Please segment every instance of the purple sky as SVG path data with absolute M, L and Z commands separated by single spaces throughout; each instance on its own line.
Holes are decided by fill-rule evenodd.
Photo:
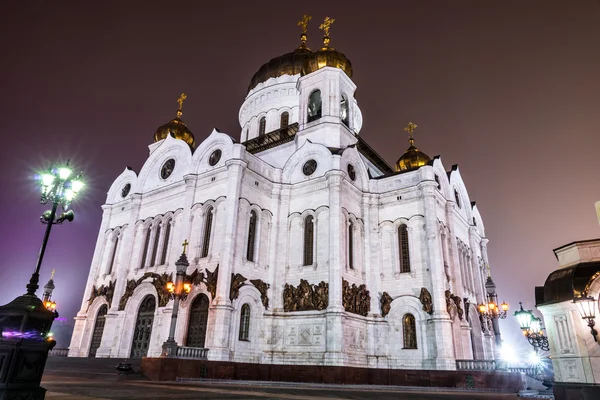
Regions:
M 409 120 L 417 123 L 416 145 L 431 156 L 440 154 L 447 169 L 458 163 L 472 200 L 476 200 L 486 225 L 492 270 L 501 298 L 515 307 L 520 299 L 532 309 L 535 289 L 557 265 L 552 249 L 568 242 L 600 236 L 593 203 L 599 199 L 600 143 L 600 2 L 591 0 L 567 1 L 398 1 L 392 6 L 369 1 L 369 7 L 355 8 L 350 1 L 259 2 L 141 1 L 8 1 L 0 2 L 0 117 L 4 144 L 1 158 L 0 305 L 23 293 L 36 260 L 44 229 L 37 218 L 47 208 L 38 204 L 39 192 L 33 177 L 35 171 L 68 158 L 85 170 L 88 187 L 75 206 L 76 222 L 55 227 L 42 269 L 42 284 L 57 268 L 55 297 L 62 316 L 72 318 L 79 308 L 100 223 L 101 205 L 111 182 L 128 164 L 138 172 L 146 157 L 155 129 L 175 116 L 177 96 L 184 90 L 188 95 L 183 119 L 201 142 L 215 126 L 237 138 L 241 129 L 236 118 L 252 74 L 267 60 L 297 47 L 299 31 L 295 24 L 304 12 L 313 15 L 308 44 L 314 49 L 320 45 L 319 23 L 326 15 L 337 19 L 331 30 L 332 46 L 345 53 L 352 62 L 364 124 L 361 134 L 390 164 L 409 146 L 403 128 Z M 505 339 L 523 341 L 512 316 L 502 323 Z

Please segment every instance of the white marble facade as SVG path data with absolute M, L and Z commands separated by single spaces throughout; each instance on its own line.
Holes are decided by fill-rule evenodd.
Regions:
M 457 167 L 445 168 L 439 156 L 420 168 L 400 173 L 392 171 L 375 153 L 358 144 L 363 118 L 354 96 L 356 86 L 340 68 L 326 67 L 305 75 L 284 75 L 266 80 L 250 90 L 240 110 L 241 142 L 216 129 L 192 151 L 188 143 L 170 136 L 150 145 L 150 154 L 139 174 L 126 168 L 110 187 L 84 297 L 70 345 L 70 356 L 88 357 L 99 311 L 105 304 L 108 308 L 96 357 L 130 357 L 138 311 L 143 298 L 158 295 L 151 278 L 137 286 L 122 311 L 118 308 L 128 280 L 137 280 L 146 273 L 174 273 L 183 240 L 188 240 L 189 275 L 195 271 L 219 271 L 214 299 L 204 282 L 195 286 L 181 307 L 176 332 L 177 343 L 185 346 L 190 326 L 190 307 L 198 294 L 210 298 L 205 344 L 209 359 L 263 363 L 287 363 L 417 369 L 455 369 L 455 359 L 494 359 L 494 334 L 480 324 L 475 304 L 484 301 L 485 266 L 488 262 L 484 226 L 477 207 L 472 203 Z M 283 293 L 285 283 L 297 287 L 302 279 L 312 284 L 329 283 L 328 306 L 322 310 L 284 312 Z M 289 113 L 289 124 L 299 124 L 294 139 L 262 151 L 249 152 L 247 141 L 260 136 L 260 119 L 265 117 L 265 133 L 278 130 L 283 112 Z M 342 302 L 342 280 L 367 287 L 370 293 L 370 312 L 365 316 L 346 312 Z M 157 357 L 167 337 L 173 301 L 161 308 L 156 304 L 147 356 Z M 231 273 L 268 283 L 269 308 L 264 307 L 259 290 L 253 284 L 242 285 L 237 298 L 230 302 Z M 322 118 L 307 122 L 309 95 L 317 88 L 322 92 Z M 461 320 L 455 306 L 447 307 L 445 291 L 468 300 L 468 309 Z M 115 281 L 112 304 L 102 295 L 87 303 L 94 287 L 107 286 Z M 408 235 L 409 265 L 402 260 L 399 234 L 404 224 Z M 249 304 L 250 314 L 247 338 L 240 340 L 242 305 Z M 433 313 L 426 313 L 418 295 L 424 287 L 432 296 Z M 414 338 L 405 338 L 404 319 L 409 314 L 414 317 Z M 163 180 L 160 170 L 168 159 L 176 160 L 172 174 Z M 385 291 L 393 300 L 386 315 L 382 316 L 381 299 Z M 247 259 L 251 217 L 254 231 L 252 260 Z M 349 118 L 344 122 L 339 115 L 342 96 L 348 105 Z M 309 159 L 317 162 L 313 173 L 306 175 L 303 169 Z M 312 242 L 306 243 L 307 218 L 312 218 Z M 312 261 L 305 258 L 305 246 L 312 246 Z M 216 150 L 220 150 L 221 158 L 214 164 Z

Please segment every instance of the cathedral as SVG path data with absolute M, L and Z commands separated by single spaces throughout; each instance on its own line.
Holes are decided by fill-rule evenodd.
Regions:
M 200 144 L 183 121 L 183 93 L 176 118 L 158 128 L 149 147 L 149 155 L 138 174 L 127 167 L 109 188 L 81 308 L 77 316 L 68 356 L 128 358 L 159 357 L 168 336 L 174 302 L 167 285 L 175 279 L 176 262 L 185 250 L 189 263 L 185 277 L 189 292 L 180 305 L 174 338 L 181 349 L 203 349 L 208 360 L 253 363 L 347 366 L 378 368 L 456 370 L 457 360 L 495 360 L 498 333 L 478 315 L 477 304 L 486 303 L 487 242 L 481 215 L 469 196 L 457 165 L 447 169 L 438 156 L 431 158 L 415 146 L 413 122 L 405 127 L 410 146 L 392 167 L 362 137 L 363 116 L 356 99 L 351 61 L 332 46 L 330 38 L 331 18 L 322 22 L 323 42 L 316 51 L 308 49 L 306 30 L 310 17 L 304 17 L 299 48 L 264 63 L 252 78 L 238 115 L 241 131 L 233 136 L 216 129 Z

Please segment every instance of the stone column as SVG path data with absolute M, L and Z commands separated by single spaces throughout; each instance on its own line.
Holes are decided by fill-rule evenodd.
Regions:
M 341 184 L 343 177 L 343 173 L 337 170 L 328 172 L 327 176 L 329 189 L 329 233 L 330 237 L 329 246 L 329 302 L 326 315 L 327 335 L 327 351 L 325 355 L 325 365 L 342 365 L 344 361 L 343 348 L 343 343 L 344 339 L 342 322 L 344 309 L 342 301 L 342 269 L 343 271 L 341 252 L 345 250 L 341 227 L 342 216 L 341 205 Z
M 288 223 L 290 192 L 289 186 L 282 187 L 277 185 L 273 191 L 273 198 L 277 200 L 274 209 L 271 240 L 269 259 L 269 264 L 271 268 L 269 272 L 269 283 L 271 283 L 270 294 L 270 307 L 272 312 L 283 312 L 283 287 L 285 284 L 285 270 L 287 261 L 286 257 L 290 250 L 287 246 L 289 240 Z
M 234 263 L 236 257 L 235 253 L 237 234 L 237 227 L 239 216 L 238 209 L 244 168 L 248 165 L 240 159 L 232 159 L 225 162 L 228 169 L 228 186 L 226 202 L 226 216 L 225 227 L 222 238 L 215 238 L 215 240 L 222 240 L 222 244 L 215 298 L 211 304 L 208 325 L 207 337 L 209 350 L 208 355 L 209 359 L 220 361 L 230 361 L 229 342 L 232 306 L 229 298 L 231 275 L 235 270 Z
M 431 336 L 434 340 L 430 343 L 433 347 L 433 365 L 434 369 L 449 370 L 456 369 L 453 344 L 452 323 L 446 309 L 445 286 L 443 258 L 440 247 L 438 224 L 436 213 L 436 204 L 435 191 L 437 184 L 433 181 L 425 181 L 418 185 L 423 195 L 423 200 L 426 235 L 426 245 L 427 250 L 426 260 L 431 280 L 431 290 L 434 312 L 428 323 L 428 329 L 432 329 Z

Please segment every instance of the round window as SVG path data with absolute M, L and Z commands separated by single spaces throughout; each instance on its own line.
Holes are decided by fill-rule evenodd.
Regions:
M 129 183 L 127 183 L 122 189 L 121 195 L 124 199 L 129 193 L 131 188 L 131 184 Z
M 316 160 L 312 159 L 310 159 L 304 164 L 303 168 L 303 172 L 306 176 L 310 176 L 311 175 L 315 172 L 317 167 L 317 163 Z
M 220 160 L 222 155 L 222 151 L 220 149 L 216 149 L 218 150 L 213 151 L 210 156 L 209 159 L 209 165 L 212 166 L 216 165 Z
M 352 181 L 355 181 L 356 177 L 356 174 L 354 166 L 352 164 L 348 164 L 347 169 L 348 175 Z
M 173 159 L 168 159 L 163 165 L 161 169 L 161 175 L 162 179 L 166 179 L 170 177 L 174 169 L 175 165 L 175 160 Z

